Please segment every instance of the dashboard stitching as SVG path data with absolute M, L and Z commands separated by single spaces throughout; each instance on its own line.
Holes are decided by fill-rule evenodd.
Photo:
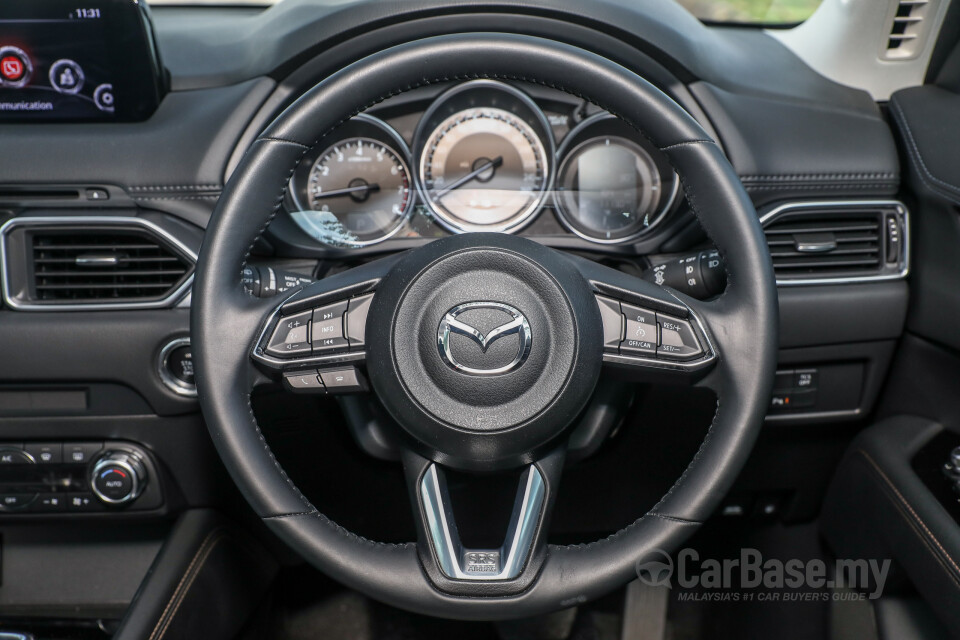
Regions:
M 852 180 L 890 180 L 898 178 L 898 174 L 891 172 L 884 173 L 837 173 L 815 174 L 767 174 L 745 175 L 740 176 L 741 180 L 752 181 L 781 181 L 785 182 L 800 181 L 841 180 L 841 179 Z
M 899 184 L 895 182 L 879 182 L 865 183 L 847 183 L 841 182 L 810 185 L 800 184 L 758 185 L 744 184 L 744 188 L 750 191 L 782 191 L 786 188 L 794 190 L 825 190 L 841 188 L 846 189 L 875 189 L 879 186 L 895 187 Z
M 218 190 L 222 188 L 222 185 L 216 184 L 197 184 L 195 185 L 135 185 L 127 187 L 128 191 L 138 192 L 163 191 L 195 191 Z
M 140 196 L 131 196 L 133 200 L 139 201 L 158 200 L 192 200 L 219 199 L 220 194 L 209 194 L 205 195 L 162 195 Z

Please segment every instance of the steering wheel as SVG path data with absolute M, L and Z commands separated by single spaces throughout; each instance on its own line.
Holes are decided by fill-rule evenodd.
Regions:
M 401 45 L 363 59 L 326 79 L 287 108 L 255 141 L 228 182 L 206 232 L 192 292 L 192 338 L 201 407 L 217 450 L 246 499 L 271 530 L 317 568 L 352 588 L 398 607 L 447 618 L 502 619 L 533 615 L 583 603 L 634 578 L 635 564 L 654 549 L 673 551 L 715 510 L 747 458 L 764 417 L 775 371 L 777 340 L 777 294 L 771 263 L 757 215 L 737 176 L 716 143 L 681 107 L 640 77 L 607 59 L 568 45 L 532 37 L 497 34 L 444 35 Z M 657 146 L 679 174 L 688 204 L 724 258 L 728 277 L 725 293 L 710 302 L 699 301 L 588 260 L 555 251 L 519 236 L 487 233 L 459 234 L 316 281 L 281 301 L 255 298 L 243 289 L 240 276 L 254 243 L 280 209 L 290 176 L 304 154 L 337 125 L 391 95 L 433 83 L 479 78 L 539 83 L 583 97 L 625 120 Z M 338 366 L 361 367 L 395 423 L 419 537 L 414 543 L 388 544 L 363 539 L 328 519 L 295 486 L 271 452 L 258 427 L 249 398 L 255 385 L 293 371 L 315 371 Z M 715 417 L 695 458 L 661 501 L 631 525 L 605 539 L 577 546 L 553 546 L 545 540 L 571 427 L 589 401 L 604 366 L 638 379 L 706 386 L 719 397 Z M 445 483 L 448 468 L 488 473 L 522 470 L 513 513 L 503 546 L 496 549 L 467 549 L 461 544 Z M 287 358 L 270 354 L 269 341 L 279 325 L 320 309 L 364 309 L 367 317 L 348 315 L 349 351 Z M 617 350 L 622 339 L 636 348 Z

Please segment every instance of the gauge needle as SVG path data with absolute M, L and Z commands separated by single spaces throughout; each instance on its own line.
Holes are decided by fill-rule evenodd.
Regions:
M 380 190 L 380 186 L 376 183 L 366 184 L 323 192 L 314 195 L 314 199 L 321 199 L 342 196 L 364 191 L 368 191 L 375 192 Z
M 503 156 L 498 156 L 497 158 L 487 161 L 477 168 L 446 186 L 433 192 L 434 198 L 439 199 L 451 191 L 474 179 L 478 176 L 487 171 L 499 167 L 503 162 Z

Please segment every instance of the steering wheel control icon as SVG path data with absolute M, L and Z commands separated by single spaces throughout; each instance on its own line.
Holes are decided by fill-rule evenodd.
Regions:
M 671 587 L 671 581 L 674 571 L 674 565 L 672 557 L 666 552 L 660 549 L 654 549 L 635 563 L 635 569 L 639 580 L 644 584 L 653 587 L 666 586 Z
M 0 87 L 7 88 L 21 88 L 29 82 L 33 73 L 33 67 L 29 57 L 22 49 L 12 46 L 0 47 Z
M 83 87 L 85 80 L 85 76 L 83 71 L 79 64 L 72 60 L 68 59 L 60 59 L 52 64 L 49 73 L 49 79 L 52 87 L 59 93 L 73 95 L 78 93 Z

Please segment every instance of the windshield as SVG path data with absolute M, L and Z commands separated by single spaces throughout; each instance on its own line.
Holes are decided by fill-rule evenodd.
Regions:
M 792 25 L 806 20 L 816 9 L 823 0 L 676 0 L 699 19 L 708 23 L 750 24 L 774 26 Z M 204 5 L 237 5 L 262 6 L 274 4 L 281 0 L 147 0 L 152 5 L 174 5 L 181 4 Z
M 802 22 L 811 16 L 823 0 L 676 0 L 703 22 L 775 25 L 790 25 Z

